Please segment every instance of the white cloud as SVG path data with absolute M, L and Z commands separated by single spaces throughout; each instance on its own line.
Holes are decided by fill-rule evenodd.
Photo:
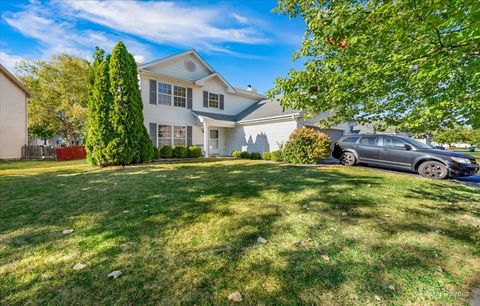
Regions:
M 142 57 L 149 53 L 148 48 L 144 45 L 139 43 L 134 40 L 119 36 L 91 30 L 79 30 L 75 28 L 75 24 L 69 20 L 56 18 L 50 15 L 50 11 L 39 8 L 38 6 L 32 5 L 25 10 L 14 13 L 7 13 L 3 15 L 3 19 L 13 28 L 20 32 L 25 36 L 36 39 L 42 47 L 40 57 L 44 58 L 52 55 L 64 52 L 84 57 L 90 59 L 94 51 L 93 47 L 98 46 L 105 49 L 108 53 L 118 40 L 122 40 L 125 44 L 131 53 L 136 54 L 142 53 Z
M 230 16 L 234 18 L 238 23 L 242 24 L 246 24 L 248 23 L 248 19 L 245 17 L 236 13 L 232 13 Z
M 145 56 L 141 55 L 134 55 L 134 58 L 136 62 L 140 64 L 145 63 Z
M 9 71 L 13 73 L 14 72 L 15 64 L 22 60 L 26 59 L 25 58 L 2 51 L 0 51 L 0 64 L 1 64 L 6 67 Z
M 87 0 L 85 1 L 68 1 L 62 2 L 63 8 L 70 11 L 71 16 L 84 19 L 110 28 L 114 30 L 138 36 L 158 44 L 170 44 L 189 48 L 193 47 L 209 51 L 226 51 L 221 47 L 222 43 L 231 42 L 235 43 L 254 44 L 267 43 L 267 39 L 255 29 L 248 27 L 235 28 L 231 27 L 220 27 L 214 23 L 222 21 L 222 17 L 228 14 L 220 8 L 212 7 L 197 7 L 177 2 L 143 2 L 121 1 L 105 1 Z M 245 18 L 238 15 L 240 19 Z

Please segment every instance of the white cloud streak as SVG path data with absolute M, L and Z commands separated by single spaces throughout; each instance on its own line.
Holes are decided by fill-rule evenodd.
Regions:
M 138 36 L 158 44 L 168 44 L 190 48 L 194 47 L 207 51 L 226 51 L 220 44 L 225 43 L 261 44 L 269 42 L 266 38 L 256 30 L 250 27 L 244 27 L 238 28 L 217 26 L 214 22 L 222 21 L 222 16 L 228 16 L 228 12 L 224 12 L 221 8 L 186 6 L 178 2 L 145 2 L 123 1 L 105 1 L 88 0 L 84 1 L 71 1 L 61 2 L 65 10 L 71 9 L 71 15 L 132 35 Z M 239 16 L 241 20 L 246 17 Z
M 65 19 L 61 19 L 50 16 L 48 10 L 43 10 L 35 6 L 30 6 L 28 9 L 14 13 L 6 13 L 2 17 L 10 26 L 26 36 L 37 40 L 41 46 L 41 57 L 44 58 L 55 54 L 66 53 L 77 55 L 90 59 L 93 54 L 95 45 L 109 51 L 114 46 L 117 41 L 122 40 L 131 52 L 138 57 L 144 57 L 149 55 L 147 47 L 131 39 L 102 32 L 90 30 L 80 30 L 76 29 L 74 23 Z
M 236 13 L 232 13 L 230 16 L 235 19 L 238 23 L 243 24 L 248 24 L 248 19 L 245 17 Z
M 20 61 L 25 59 L 25 58 L 2 51 L 0 51 L 0 64 L 1 64 L 6 67 L 9 71 L 13 73 L 15 69 L 15 65 Z

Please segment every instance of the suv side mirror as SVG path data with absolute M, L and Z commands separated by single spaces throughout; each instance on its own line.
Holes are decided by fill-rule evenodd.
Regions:
M 409 144 L 405 144 L 405 149 L 408 151 L 413 150 L 413 147 Z

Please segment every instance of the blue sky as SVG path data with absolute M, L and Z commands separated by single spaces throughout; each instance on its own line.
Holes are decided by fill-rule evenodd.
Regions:
M 117 41 L 122 40 L 138 62 L 146 62 L 193 48 L 232 84 L 241 87 L 251 84 L 261 92 L 268 90 L 277 76 L 283 76 L 293 67 L 299 68 L 301 63 L 291 61 L 293 51 L 298 49 L 303 37 L 304 27 L 303 21 L 272 13 L 271 9 L 276 6 L 276 1 L 265 0 L 249 1 L 179 1 L 163 2 L 141 1 L 98 1 L 94 0 L 62 1 L 30 1 L 0 1 L 0 62 L 11 70 L 18 59 L 45 59 L 54 54 L 65 52 L 90 59 L 95 46 L 99 46 L 108 52 Z

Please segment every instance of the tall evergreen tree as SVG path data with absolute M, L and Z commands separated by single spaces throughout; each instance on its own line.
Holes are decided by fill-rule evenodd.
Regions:
M 113 128 L 110 122 L 110 114 L 113 102 L 112 95 L 110 91 L 109 62 L 110 56 L 104 56 L 104 51 L 97 47 L 95 53 L 93 62 L 90 71 L 89 77 L 91 88 L 88 105 L 88 126 L 86 143 L 87 155 L 87 159 L 90 164 L 105 166 L 109 164 L 109 162 L 105 155 L 105 149 L 109 143 L 113 136 Z
M 150 140 L 143 122 L 143 106 L 137 78 L 137 68 L 133 56 L 129 54 L 124 44 L 120 41 L 113 49 L 109 64 L 110 89 L 113 99 L 112 107 L 110 111 L 110 122 L 113 128 L 112 138 L 104 152 L 109 164 L 114 165 L 124 165 L 148 161 L 153 158 L 153 145 Z

